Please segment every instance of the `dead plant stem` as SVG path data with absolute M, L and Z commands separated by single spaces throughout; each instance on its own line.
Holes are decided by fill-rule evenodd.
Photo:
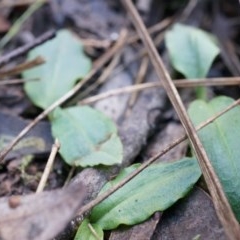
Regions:
M 60 147 L 60 144 L 58 140 L 56 138 L 55 142 L 52 147 L 51 152 L 46 165 L 40 181 L 36 191 L 36 193 L 38 193 L 42 192 L 45 186 L 50 173 L 55 159 L 57 153 Z
M 149 83 L 138 84 L 131 86 L 129 86 L 121 88 L 110 90 L 106 92 L 90 97 L 84 99 L 79 102 L 79 104 L 90 104 L 103 99 L 120 94 L 123 94 L 138 91 L 146 90 L 150 88 L 162 87 L 162 83 L 156 82 L 151 82 Z M 194 79 L 184 80 L 186 79 L 178 80 L 173 80 L 175 86 L 180 88 L 187 87 L 208 86 L 225 86 L 240 85 L 240 78 L 238 77 L 235 77 L 231 78 L 221 78 L 201 79 Z
M 2 80 L 0 82 L 0 86 L 5 85 L 13 85 L 23 83 L 30 81 L 37 81 L 40 79 L 36 78 L 34 79 L 16 79 Z
M 18 74 L 26 70 L 30 69 L 34 67 L 36 67 L 45 63 L 45 60 L 41 57 L 39 56 L 33 59 L 34 60 L 27 61 L 11 68 L 9 69 L 4 70 L 0 70 L 0 78 L 3 78 L 7 76 L 14 75 Z
M 16 58 L 26 53 L 32 49 L 33 48 L 55 37 L 55 31 L 50 30 L 50 31 L 47 32 L 35 39 L 31 42 L 26 44 L 25 45 L 20 47 L 1 57 L 0 58 L 0 66 L 6 64 L 15 58 Z

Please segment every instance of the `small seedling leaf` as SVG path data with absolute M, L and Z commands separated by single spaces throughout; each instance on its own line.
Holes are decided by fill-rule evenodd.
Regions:
M 98 165 L 100 164 L 107 165 L 119 164 L 122 160 L 122 145 L 117 133 L 117 129 L 114 123 L 107 117 L 100 112 L 92 108 L 86 106 L 80 107 L 81 106 L 69 107 L 71 108 L 61 109 L 59 108 L 54 111 L 51 119 L 52 133 L 55 138 L 59 139 L 61 144 L 60 153 L 67 163 L 74 166 L 82 166 L 82 167 Z
M 196 182 L 201 174 L 198 164 L 195 158 L 186 158 L 174 163 L 160 163 L 152 165 L 146 169 L 124 186 L 98 205 L 93 208 L 90 218 L 90 221 L 99 225 L 105 230 L 113 229 L 121 224 L 132 225 L 139 223 L 145 220 L 157 211 L 163 211 L 175 203 L 179 199 L 185 196 Z M 137 167 L 134 165 L 123 170 L 115 180 L 111 181 L 105 185 L 101 192 L 105 191 L 120 181 Z
M 74 240 L 103 240 L 103 236 L 104 236 L 102 228 L 97 224 L 91 224 L 89 227 L 89 223 L 90 224 L 88 219 L 85 219 L 81 224 L 75 236 Z
M 219 49 L 213 36 L 202 30 L 198 29 L 194 27 L 186 26 L 182 24 L 175 24 L 171 30 L 167 32 L 165 39 L 166 44 L 170 57 L 170 59 L 175 69 L 180 72 L 187 78 L 205 78 L 211 66 L 214 59 L 219 53 Z
M 240 168 L 240 147 L 239 143 L 240 135 L 240 107 L 238 106 L 229 111 L 201 130 L 199 132 L 199 136 L 217 174 L 222 184 L 224 190 L 235 214 L 239 222 L 240 220 L 240 180 L 239 176 Z M 231 98 L 222 96 L 214 99 L 208 103 L 200 100 L 194 101 L 190 106 L 188 111 L 191 118 L 195 125 L 197 125 L 223 110 L 235 101 Z
M 40 66 L 24 72 L 23 74 L 24 78 L 39 78 L 41 81 L 27 81 L 24 86 L 25 90 L 27 94 L 34 104 L 46 110 L 46 108 L 73 88 L 77 80 L 79 80 L 85 76 L 89 71 L 91 67 L 90 59 L 84 54 L 82 44 L 67 30 L 60 30 L 55 38 L 31 50 L 28 55 L 28 59 L 30 60 L 40 55 L 46 60 L 46 63 Z

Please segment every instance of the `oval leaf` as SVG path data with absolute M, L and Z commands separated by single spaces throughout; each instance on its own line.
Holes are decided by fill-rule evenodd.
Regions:
M 117 134 L 117 129 L 114 123 L 108 118 L 100 112 L 91 108 L 86 106 L 82 107 L 77 106 L 72 108 L 62 109 L 59 108 L 54 111 L 52 119 L 51 118 L 52 133 L 55 138 L 58 138 L 61 144 L 60 153 L 66 162 L 71 165 L 84 167 L 97 165 L 101 164 L 108 165 L 118 164 L 121 163 L 123 150 L 121 142 Z
M 234 212 L 239 222 L 240 220 L 240 180 L 239 176 L 240 168 L 240 149 L 239 145 L 240 133 L 240 107 L 238 106 L 226 113 L 198 132 L 199 136 L 217 174 L 220 180 Z M 200 100 L 194 101 L 190 106 L 188 111 L 191 118 L 195 125 L 197 125 L 218 113 L 234 102 L 233 99 L 226 97 L 218 97 L 208 103 Z
M 85 219 L 81 224 L 75 236 L 74 240 L 103 240 L 103 231 L 99 225 L 95 224 L 91 224 L 92 230 L 90 228 L 89 224 L 90 224 L 88 219 Z
M 165 41 L 170 57 L 172 63 L 174 68 L 180 72 L 187 78 L 201 78 L 206 77 L 212 63 L 215 58 L 219 53 L 219 49 L 213 37 L 209 34 L 199 29 L 192 27 L 187 26 L 180 24 L 175 24 L 171 30 L 166 33 Z
M 77 80 L 85 76 L 89 71 L 91 67 L 91 61 L 84 54 L 82 45 L 68 30 L 60 30 L 55 38 L 33 49 L 28 55 L 28 59 L 32 59 L 40 55 L 46 60 L 46 63 L 40 66 L 24 72 L 23 76 L 30 79 L 35 78 L 40 78 L 40 81 L 27 81 L 24 86 L 26 92 L 29 97 L 34 103 L 36 105 L 44 109 L 46 108 L 70 90 L 72 89 Z
M 93 208 L 90 218 L 90 221 L 99 225 L 105 230 L 113 229 L 122 224 L 131 225 L 139 223 L 145 220 L 155 212 L 158 211 L 163 211 L 172 205 L 179 199 L 186 195 L 186 194 L 197 181 L 201 174 L 197 161 L 192 158 L 186 158 L 182 160 L 174 163 L 161 163 L 150 166 L 138 175 L 128 183 L 97 206 Z M 122 171 L 117 178 L 106 185 L 101 192 L 105 191 L 113 185 L 114 185 L 125 177 L 136 168 L 136 166 L 132 166 Z

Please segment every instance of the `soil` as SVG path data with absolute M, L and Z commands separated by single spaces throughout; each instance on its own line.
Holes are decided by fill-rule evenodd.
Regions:
M 102 167 L 82 169 L 80 168 L 72 169 L 58 154 L 44 190 L 51 190 L 59 189 L 69 182 L 69 173 L 73 172 L 70 182 L 85 182 L 88 193 L 86 203 L 95 198 L 103 185 L 123 168 L 133 163 L 145 161 L 183 134 L 184 130 L 163 89 L 153 88 L 136 93 L 129 93 L 110 97 L 90 104 L 95 108 L 103 112 L 115 121 L 124 149 L 123 163 L 119 166 L 106 169 Z M 1 49 L 3 57 L 20 47 L 33 42 L 38 37 L 50 30 L 68 29 L 75 33 L 84 45 L 85 52 L 91 59 L 94 64 L 116 43 L 123 28 L 127 29 L 129 36 L 136 36 L 136 31 L 128 14 L 120 1 L 100 0 L 49 0 L 28 18 L 22 25 L 16 35 Z M 150 0 L 135 0 L 134 4 L 148 28 L 156 24 L 166 22 L 165 26 L 151 35 L 154 40 L 159 39 L 157 49 L 172 77 L 178 79 L 184 77 L 172 68 L 166 48 L 162 37 L 173 24 L 179 22 L 205 30 L 215 35 L 220 44 L 221 54 L 214 62 L 207 77 L 225 77 L 240 76 L 239 52 L 239 19 L 240 9 L 238 1 L 229 1 L 217 0 L 213 1 L 175 0 L 168 1 Z M 156 213 L 144 223 L 130 227 L 121 226 L 119 229 L 105 233 L 107 239 L 115 240 L 120 239 L 142 240 L 185 239 L 226 239 L 223 229 L 216 215 L 212 201 L 208 194 L 207 190 L 202 188 L 202 181 L 183 199 L 171 208 L 163 213 Z M 18 195 L 34 194 L 44 169 L 54 141 L 51 134 L 49 120 L 45 118 L 39 123 L 21 140 L 20 144 L 7 155 L 0 168 L 0 194 L 1 198 Z M 125 45 L 117 54 L 115 66 L 111 69 L 105 82 L 101 83 L 98 87 L 88 93 L 87 97 L 91 96 L 121 87 L 126 87 L 136 84 L 136 78 L 146 83 L 156 82 L 158 78 L 147 55 L 143 55 L 144 47 L 141 41 L 137 40 Z M 22 83 L 12 85 L 0 85 L 0 145 L 2 149 L 13 140 L 24 127 L 40 114 L 42 110 L 34 106 L 25 94 Z M 10 30 L 14 22 L 29 8 L 29 3 L 17 4 L 18 1 L 7 1 L 0 2 L 0 33 L 2 37 Z M 235 99 L 239 98 L 239 87 L 208 86 L 208 98 L 220 95 L 230 96 Z M 188 143 L 183 143 L 159 160 L 169 162 L 177 160 L 189 153 Z M 0 72 L 22 63 L 26 60 L 27 50 L 24 53 L 13 58 L 2 66 Z M 194 89 L 183 88 L 179 91 L 186 107 L 196 98 Z M 76 227 L 70 224 L 55 238 L 69 240 L 74 238 Z M 105 66 L 98 70 L 94 77 L 83 87 L 82 91 L 88 89 L 106 70 L 113 61 L 112 58 Z M 22 79 L 22 74 L 7 75 L 2 80 Z M 81 98 L 81 92 L 72 99 L 64 103 L 64 107 Z M 10 4 L 3 7 L 4 2 Z M 147 66 L 144 71 L 144 64 Z

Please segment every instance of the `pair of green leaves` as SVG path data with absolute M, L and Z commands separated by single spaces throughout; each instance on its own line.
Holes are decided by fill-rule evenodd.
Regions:
M 84 107 L 77 106 L 64 109 L 59 108 L 54 111 L 50 118 L 53 136 L 59 139 L 61 145 L 60 152 L 63 158 L 68 164 L 82 167 L 98 165 L 100 164 L 109 165 L 120 163 L 122 159 L 122 147 L 121 142 L 117 134 L 117 130 L 115 125 L 111 120 L 101 113 L 89 107 Z M 85 76 L 89 71 L 91 67 L 90 59 L 84 54 L 82 45 L 68 30 L 60 30 L 55 39 L 51 40 L 29 52 L 28 58 L 32 59 L 40 55 L 46 60 L 46 64 L 23 73 L 25 78 L 39 78 L 41 81 L 30 82 L 26 82 L 24 87 L 26 92 L 35 105 L 45 109 L 73 88 L 76 82 Z
M 229 201 L 238 220 L 240 221 L 240 180 L 238 174 L 240 170 L 240 153 L 239 149 L 240 129 L 240 109 L 237 107 L 224 115 L 202 130 L 199 133 L 200 138 L 217 174 L 219 177 Z M 181 24 L 175 24 L 173 28 L 167 32 L 165 39 L 171 61 L 175 69 L 180 72 L 188 78 L 202 78 L 206 76 L 214 59 L 219 53 L 219 49 L 213 36 L 199 29 L 193 27 L 185 26 Z M 214 98 L 208 105 L 206 102 L 198 100 L 192 103 L 189 109 L 189 114 L 193 122 L 197 125 L 211 117 L 225 108 L 233 102 L 232 99 L 225 97 Z
M 88 239 L 96 239 L 90 226 L 89 221 L 99 239 L 103 239 L 103 230 L 110 230 L 115 228 L 121 224 L 132 225 L 142 222 L 157 211 L 163 211 L 185 195 L 198 179 L 200 175 L 200 170 L 195 158 L 190 159 L 184 159 L 174 163 L 167 164 L 161 163 L 153 165 L 146 169 L 136 177 L 93 209 L 89 219 L 84 220 L 76 235 L 75 240 Z M 238 106 L 225 114 L 206 127 L 199 131 L 199 135 L 223 187 L 235 214 L 238 220 L 240 220 L 240 181 L 239 177 L 240 165 L 240 153 L 239 149 L 240 129 L 240 107 Z M 198 100 L 192 103 L 189 108 L 189 113 L 193 122 L 198 125 L 223 110 L 235 101 L 227 97 L 218 97 L 208 103 Z M 115 180 L 111 181 L 105 185 L 101 192 L 105 191 L 120 181 L 139 166 L 134 165 L 125 169 L 119 174 Z

